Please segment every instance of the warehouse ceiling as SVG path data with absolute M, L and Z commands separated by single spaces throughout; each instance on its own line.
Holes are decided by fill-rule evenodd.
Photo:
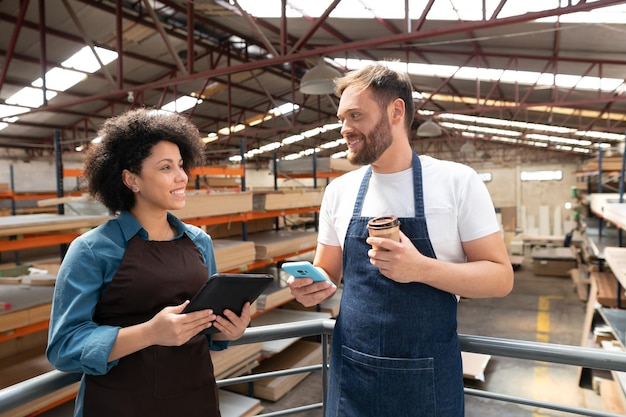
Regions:
M 600 147 L 610 154 L 623 149 L 626 120 L 626 1 L 502 0 L 330 0 L 313 2 L 300 0 L 92 1 L 0 0 L 0 148 L 23 148 L 30 156 L 53 155 L 56 136 L 64 153 L 86 148 L 105 119 L 135 106 L 162 108 L 176 100 L 176 110 L 189 116 L 205 137 L 207 164 L 222 164 L 244 156 L 249 164 L 265 165 L 275 157 L 296 157 L 317 148 L 320 158 L 345 152 L 337 124 L 337 98 L 331 94 L 304 94 L 298 89 L 303 75 L 322 60 L 342 73 L 368 61 L 388 61 L 409 71 L 418 95 L 412 143 L 417 152 L 463 161 L 517 162 L 597 158 Z M 70 86 L 57 87 L 49 71 L 71 68 L 67 60 L 82 49 L 94 61 L 94 51 L 113 51 L 112 58 L 100 53 L 95 70 L 77 69 L 83 80 L 74 84 L 63 74 L 60 79 Z M 432 137 L 419 137 L 416 129 L 430 118 L 442 129 Z M 28 91 L 34 92 L 37 104 L 25 104 L 16 98 Z M 184 99 L 191 100 L 191 108 L 182 107 Z

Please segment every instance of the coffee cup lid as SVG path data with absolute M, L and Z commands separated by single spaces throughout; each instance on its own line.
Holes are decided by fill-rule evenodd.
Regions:
M 376 217 L 372 219 L 368 222 L 368 228 L 375 229 L 380 229 L 393 227 L 399 225 L 400 223 L 397 217 L 393 215 L 383 216 Z

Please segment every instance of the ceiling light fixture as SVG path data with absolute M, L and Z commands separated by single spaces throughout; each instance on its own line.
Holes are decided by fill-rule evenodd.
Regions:
M 429 119 L 420 124 L 417 130 L 417 136 L 422 137 L 436 137 L 442 135 L 442 128 L 436 123 L 431 119 Z
M 304 94 L 317 95 L 333 94 L 335 87 L 334 83 L 334 79 L 342 75 L 338 70 L 326 64 L 323 58 L 320 57 L 318 64 L 306 72 L 301 79 L 300 88 L 300 92 Z

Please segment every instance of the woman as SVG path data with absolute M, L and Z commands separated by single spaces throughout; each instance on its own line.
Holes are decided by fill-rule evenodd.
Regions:
M 103 141 L 90 149 L 86 157 L 84 173 L 90 194 L 118 216 L 106 223 L 78 237 L 70 246 L 58 274 L 52 308 L 47 353 L 48 360 L 60 371 L 83 373 L 74 411 L 74 416 L 220 416 L 217 389 L 209 351 L 227 348 L 228 341 L 240 338 L 250 321 L 249 303 L 245 305 L 240 317 L 228 309 L 223 317 L 214 315 L 211 310 L 182 314 L 190 298 L 217 269 L 211 238 L 199 228 L 185 224 L 167 211 L 184 208 L 189 171 L 201 161 L 202 145 L 197 128 L 184 117 L 145 109 L 137 109 L 107 120 L 100 132 Z M 198 333 L 213 325 L 221 332 L 211 335 Z

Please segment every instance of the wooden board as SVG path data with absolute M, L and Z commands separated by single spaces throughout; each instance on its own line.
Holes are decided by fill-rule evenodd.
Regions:
M 604 254 L 607 264 L 613 273 L 617 280 L 621 283 L 622 287 L 626 288 L 626 247 L 606 247 L 604 250 Z
M 183 209 L 171 211 L 175 215 L 180 219 L 198 218 L 230 214 L 234 214 L 252 211 L 252 192 L 208 192 L 205 190 L 194 191 L 187 191 L 186 196 L 186 203 Z
M 284 304 L 294 299 L 290 289 L 286 284 L 286 283 L 278 278 L 275 278 L 274 282 L 257 298 L 256 307 L 258 311 L 262 311 L 271 310 Z
M 571 247 L 558 247 L 544 248 L 536 247 L 532 249 L 533 269 L 535 275 L 558 276 L 571 277 L 570 270 L 577 267 L 577 262 Z
M 220 411 L 221 417 L 246 417 L 258 415 L 263 409 L 263 407 L 260 400 L 232 392 L 220 388 L 219 393 Z
M 488 363 L 492 356 L 488 355 L 470 352 L 461 352 L 462 357 L 463 375 L 464 378 L 474 380 L 478 380 L 484 382 L 485 378 L 484 372 Z
M 255 246 L 254 242 L 239 240 L 217 239 L 212 241 L 213 243 L 218 271 L 221 272 L 238 268 L 242 268 L 249 264 L 254 262 L 256 254 Z
M 347 159 L 343 158 L 318 157 L 316 160 L 316 168 L 317 172 L 345 172 L 354 170 L 358 168 L 358 166 L 351 164 Z M 306 173 L 313 174 L 313 159 L 309 157 L 307 158 L 301 158 L 294 160 L 279 160 L 277 166 L 278 172 L 282 174 L 293 174 Z M 274 168 L 271 165 L 270 168 Z
M 230 346 L 226 349 L 219 351 L 212 351 L 210 352 L 214 368 L 214 372 L 216 379 L 223 379 L 229 377 L 238 370 L 260 359 L 263 346 L 261 342 L 257 343 Z
M 272 310 L 252 319 L 251 324 L 252 327 L 267 325 L 278 325 L 286 323 L 292 323 L 313 320 L 326 319 L 330 318 L 330 313 L 324 312 L 317 312 L 301 311 L 281 308 Z M 295 337 L 293 338 L 264 341 L 262 354 L 267 357 L 273 356 L 281 353 L 296 342 L 299 338 Z
M 592 212 L 601 217 L 604 217 L 605 206 L 606 207 L 608 203 L 614 203 L 619 201 L 619 193 L 591 193 L 589 196 L 589 206 Z
M 590 273 L 590 279 L 596 281 L 597 289 L 597 302 L 604 307 L 617 307 L 617 292 L 618 282 L 613 274 L 609 272 L 594 271 Z M 626 294 L 624 294 L 624 290 L 622 287 L 620 296 L 622 307 L 626 307 Z
M 253 374 L 289 369 L 322 363 L 322 348 L 321 343 L 299 340 L 280 354 L 264 360 L 258 367 L 254 369 Z M 306 377 L 310 374 L 307 372 L 270 378 L 259 381 L 253 382 L 253 396 L 264 399 L 271 401 L 276 401 L 280 399 Z M 248 384 L 237 384 L 225 387 L 225 389 L 245 394 L 249 393 L 249 388 Z
M 308 189 L 300 189 L 298 190 L 290 190 L 266 192 L 260 193 L 255 191 L 253 198 L 253 209 L 256 211 L 267 211 L 307 207 L 316 207 L 320 205 L 324 194 L 323 190 Z
M 96 227 L 111 218 L 111 216 L 89 215 L 80 216 L 76 215 L 40 214 L 32 214 L 28 215 L 21 215 L 0 217 L 0 236 L 9 236 L 38 233 L 55 232 Z
M 621 229 L 626 229 L 626 203 L 607 203 L 604 209 L 604 218 L 614 224 Z
M 269 231 L 251 234 L 249 236 L 249 240 L 254 241 L 255 245 L 256 255 L 256 260 L 265 260 L 284 255 L 293 254 L 315 247 L 317 243 L 317 231 L 285 230 L 278 231 Z
M 589 293 L 590 279 L 584 279 L 579 268 L 574 268 L 570 270 L 570 274 L 579 299 L 584 302 L 588 300 Z

